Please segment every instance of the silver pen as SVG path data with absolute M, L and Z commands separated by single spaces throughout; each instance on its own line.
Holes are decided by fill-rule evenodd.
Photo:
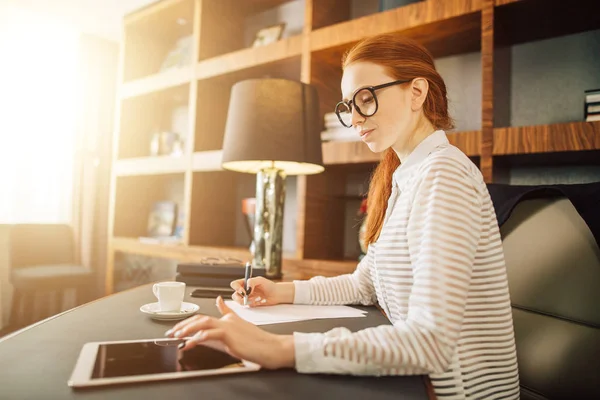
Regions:
M 248 285 L 248 281 L 252 276 L 252 266 L 251 262 L 247 262 L 245 266 L 244 290 L 244 300 L 243 302 L 245 306 L 248 305 L 248 296 L 250 295 L 251 289 Z

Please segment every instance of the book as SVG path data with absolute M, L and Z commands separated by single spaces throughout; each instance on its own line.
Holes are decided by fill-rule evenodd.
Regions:
M 591 89 L 593 90 L 588 90 L 584 91 L 585 95 L 585 102 L 588 103 L 600 102 L 600 89 Z
M 596 114 L 588 114 L 588 116 L 586 118 L 586 122 L 599 121 L 600 121 L 600 113 Z
M 197 275 L 210 276 L 223 277 L 223 276 L 234 279 L 243 278 L 245 274 L 245 264 L 241 263 L 219 263 L 215 264 L 209 263 L 178 263 L 176 270 L 179 273 L 187 275 Z M 265 276 L 266 270 L 263 268 L 253 268 L 252 276 Z

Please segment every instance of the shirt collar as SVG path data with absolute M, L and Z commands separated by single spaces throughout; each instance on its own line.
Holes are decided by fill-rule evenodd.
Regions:
M 443 130 L 436 130 L 419 143 L 406 159 L 396 170 L 393 175 L 393 183 L 401 189 L 402 189 L 409 176 L 409 171 L 420 164 L 430 154 L 438 148 L 447 146 L 449 142 L 445 133 Z

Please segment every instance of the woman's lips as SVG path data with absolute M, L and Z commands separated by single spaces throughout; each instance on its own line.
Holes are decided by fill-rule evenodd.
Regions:
M 359 134 L 361 139 L 365 140 L 368 136 L 374 129 L 368 129 L 370 130 L 365 130 L 360 132 Z

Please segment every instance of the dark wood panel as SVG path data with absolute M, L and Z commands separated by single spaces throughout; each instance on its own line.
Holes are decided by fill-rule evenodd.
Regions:
M 501 0 L 505 5 L 496 8 L 496 45 L 502 46 L 527 42 L 581 32 L 600 28 L 599 4 L 598 0 L 531 0 L 511 1 Z
M 334 111 L 336 104 L 342 99 L 341 90 L 341 85 L 342 73 L 341 62 L 333 63 L 331 59 L 326 57 L 330 54 L 324 53 L 312 53 L 310 72 L 311 71 L 310 83 L 315 86 L 318 92 L 320 107 L 320 114 L 322 117 L 326 114 Z
M 312 2 L 312 20 L 311 27 L 313 31 L 327 26 L 343 22 L 350 19 L 351 9 L 351 2 L 347 0 L 304 0 Z
M 203 0 L 201 16 L 200 33 L 199 61 L 244 48 L 243 22 L 244 15 L 244 9 L 240 6 L 239 2 L 233 3 L 229 0 Z
M 591 150 L 596 150 L 600 149 L 600 122 L 571 122 L 569 123 L 516 127 L 498 128 L 494 129 L 494 144 L 493 151 L 494 155 L 502 155 L 559 152 Z
M 236 218 L 241 211 L 241 205 L 236 203 L 238 189 L 237 184 L 242 174 L 226 171 L 204 172 L 194 173 L 192 186 L 191 211 L 189 238 L 189 245 L 212 246 L 235 246 Z
M 343 258 L 344 218 L 345 211 L 343 195 L 345 191 L 345 172 L 335 169 L 326 169 L 323 173 L 305 177 L 302 190 L 305 198 L 303 214 L 303 228 L 304 236 L 301 250 L 302 258 L 323 259 L 339 259 Z
M 483 0 L 482 4 L 481 21 L 481 48 L 482 70 L 482 124 L 480 154 L 480 167 L 483 177 L 486 182 L 492 182 L 493 178 L 493 163 L 492 150 L 493 148 L 494 98 L 494 0 Z

